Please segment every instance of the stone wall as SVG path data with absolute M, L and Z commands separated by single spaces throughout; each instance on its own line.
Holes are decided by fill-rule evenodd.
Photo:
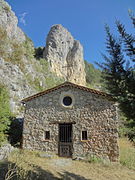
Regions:
M 51 152 L 58 154 L 58 123 L 52 123 L 55 122 L 76 122 L 73 125 L 73 157 L 84 156 L 89 154 L 94 155 L 108 159 L 112 161 L 117 161 L 119 154 L 117 140 L 118 135 L 117 130 L 117 125 L 118 123 L 116 107 L 112 102 L 98 95 L 82 90 L 76 88 L 66 87 L 62 88 L 54 91 L 42 96 L 36 98 L 31 100 L 26 103 L 26 110 L 24 123 L 23 140 L 23 148 L 33 149 L 46 151 Z M 65 93 L 73 97 L 73 105 L 70 107 L 64 107 L 61 103 L 61 99 Z M 83 130 L 87 130 L 88 136 L 88 141 L 81 141 L 81 133 Z M 50 141 L 44 141 L 43 135 L 45 131 L 50 131 Z

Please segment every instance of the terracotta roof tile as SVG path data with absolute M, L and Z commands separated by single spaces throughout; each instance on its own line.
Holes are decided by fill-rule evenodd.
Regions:
M 79 89 L 95 94 L 103 96 L 109 99 L 110 100 L 112 100 L 112 96 L 104 92 L 103 92 L 93 89 L 83 86 L 79 85 L 69 82 L 64 82 L 64 83 L 54 87 L 50 89 L 48 89 L 46 90 L 31 96 L 26 98 L 21 101 L 22 102 L 24 103 L 38 97 L 49 93 L 58 89 L 65 87 L 71 87 Z

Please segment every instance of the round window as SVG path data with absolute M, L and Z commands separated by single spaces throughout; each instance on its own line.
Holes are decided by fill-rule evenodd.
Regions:
M 66 106 L 70 106 L 72 103 L 72 98 L 68 96 L 65 96 L 63 99 L 63 104 Z

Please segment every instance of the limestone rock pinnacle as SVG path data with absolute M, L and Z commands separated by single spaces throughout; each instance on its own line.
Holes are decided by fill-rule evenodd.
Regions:
M 43 57 L 49 62 L 51 71 L 56 73 L 58 76 L 63 77 L 64 77 L 65 81 L 69 81 L 80 85 L 84 85 L 86 84 L 85 73 L 85 68 L 83 54 L 83 48 L 79 41 L 75 40 L 71 34 L 70 32 L 61 25 L 57 24 L 59 25 L 56 25 L 52 26 L 48 34 L 46 42 L 46 46 L 44 51 L 43 53 Z

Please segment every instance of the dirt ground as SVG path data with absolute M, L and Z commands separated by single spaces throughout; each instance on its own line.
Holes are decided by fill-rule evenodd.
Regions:
M 115 163 L 113 164 L 93 163 L 91 163 L 79 161 L 68 159 L 61 158 L 57 157 L 58 158 L 46 159 L 43 158 L 38 161 L 38 163 L 33 163 L 37 165 L 45 176 L 45 179 L 49 180 L 51 179 L 55 179 L 74 180 L 135 180 L 135 171 L 134 171 Z
M 100 162 L 87 162 L 77 160 L 73 160 L 69 158 L 61 158 L 53 154 L 50 154 L 43 152 L 24 150 L 17 150 L 11 154 L 7 160 L 3 162 L 0 162 L 0 180 L 7 180 L 7 179 L 4 178 L 8 171 L 13 173 L 14 169 L 17 174 L 19 171 L 19 175 L 17 178 L 13 179 L 8 178 L 8 180 L 129 180 L 135 180 L 135 149 L 130 142 L 126 139 L 122 139 L 119 141 L 120 149 L 120 162 L 118 163 Z
M 8 166 L 10 168 L 9 163 L 16 164 L 15 170 L 18 167 L 22 167 L 23 171 L 20 173 L 24 173 L 22 174 L 23 180 L 24 180 L 25 171 L 26 169 L 27 175 L 25 180 L 34 180 L 32 179 L 39 180 L 135 180 L 135 171 L 125 167 L 125 166 L 120 165 L 120 163 L 96 163 L 92 162 L 92 163 L 81 161 L 63 158 L 57 157 L 58 156 L 49 158 L 45 157 L 40 157 L 36 155 L 26 152 L 22 154 L 22 155 L 17 153 L 17 159 L 16 156 L 12 155 L 12 157 L 8 159 L 8 162 L 3 164 L 1 162 L 0 167 L 0 173 L 4 174 L 2 179 L 0 178 L 0 180 L 6 180 L 8 180 L 4 178 L 6 173 L 6 168 L 9 172 Z M 19 179 L 18 178 L 14 180 L 21 180 Z

